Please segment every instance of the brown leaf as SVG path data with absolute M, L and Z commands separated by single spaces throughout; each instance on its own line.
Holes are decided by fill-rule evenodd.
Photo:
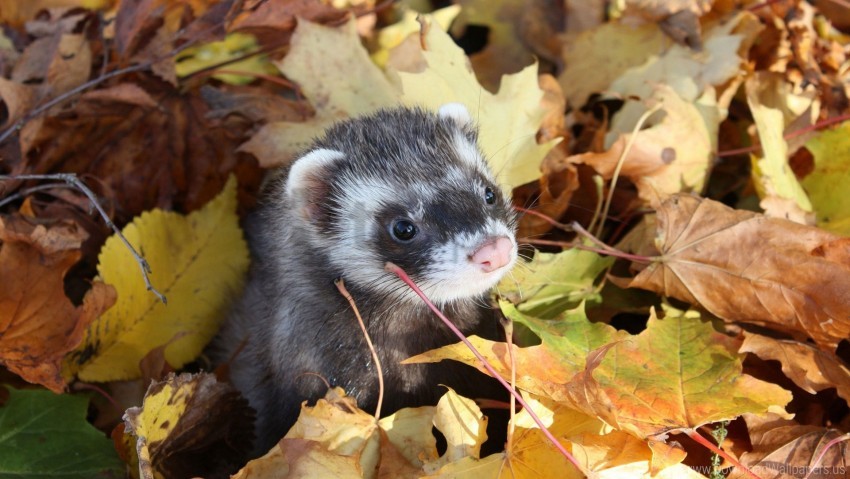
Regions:
M 675 195 L 664 201 L 657 209 L 657 230 L 656 245 L 661 255 L 630 282 L 629 286 L 647 289 L 701 306 L 720 318 L 765 326 L 799 336 L 808 336 L 822 347 L 833 349 L 850 334 L 850 298 L 846 293 L 846 285 L 850 283 L 850 267 L 845 263 L 836 263 L 812 252 L 840 238 L 819 229 L 746 211 L 734 210 L 717 202 L 687 195 Z
M 11 125 L 29 112 L 35 102 L 36 92 L 34 87 L 2 78 L 0 78 L 0 103 L 6 111 L 6 116 L 3 123 L 0 123 L 0 128 L 5 128 Z
M 302 122 L 314 114 L 307 101 L 297 101 L 288 99 L 277 93 L 266 88 L 237 85 L 223 85 L 217 88 L 206 86 L 201 88 L 201 95 L 210 107 L 209 118 L 225 118 L 231 115 L 244 117 L 252 123 L 261 124 L 279 121 Z
M 182 94 L 156 81 L 131 84 L 122 84 L 82 95 L 70 111 L 60 116 L 48 117 L 24 150 L 35 173 L 68 172 L 91 175 L 99 179 L 102 186 L 114 192 L 113 199 L 117 206 L 116 219 L 119 224 L 143 212 L 157 207 L 170 210 L 193 211 L 209 201 L 221 190 L 230 173 L 235 172 L 239 178 L 241 187 L 255 191 L 260 179 L 260 172 L 256 163 L 242 155 L 240 160 L 235 148 L 244 140 L 246 125 L 239 127 L 207 117 L 208 107 L 196 93 Z
M 82 35 L 70 34 L 63 34 L 39 39 L 30 44 L 24 51 L 14 68 L 11 79 L 16 82 L 28 84 L 40 84 L 39 98 L 54 97 L 62 94 L 80 85 L 89 79 L 92 55 L 88 41 Z
M 41 384 L 56 392 L 62 392 L 66 384 L 61 372 L 61 363 L 65 354 L 77 347 L 88 324 L 113 304 L 116 298 L 114 288 L 96 281 L 78 308 L 64 295 L 63 278 L 80 257 L 79 247 L 85 236 L 73 223 L 59 224 L 48 229 L 40 225 L 34 226 L 18 216 L 0 219 L 0 277 L 5 278 L 4 288 L 0 292 L 0 363 L 30 382 Z
M 822 479 L 842 479 L 847 477 L 847 471 L 850 471 L 850 450 L 846 446 L 846 441 L 829 444 L 834 440 L 839 439 L 842 435 L 841 431 L 813 426 L 806 426 L 771 415 L 764 417 L 745 415 L 753 448 L 751 452 L 745 453 L 741 456 L 741 462 L 762 479 L 790 479 L 804 477 L 811 472 L 811 477 Z M 750 476 L 739 470 L 733 470 L 728 479 L 742 479 Z
M 252 428 L 253 412 L 244 398 L 228 384 L 217 382 L 214 376 L 208 373 L 191 374 L 185 373 L 178 375 L 171 374 L 164 381 L 152 383 L 148 389 L 142 407 L 129 408 L 124 417 L 126 430 L 135 436 L 136 450 L 144 451 L 153 468 L 160 477 L 222 477 L 223 472 L 234 472 L 249 450 L 253 434 Z
M 839 396 L 850 402 L 850 369 L 833 353 L 820 350 L 808 344 L 790 340 L 781 340 L 746 332 L 740 351 L 753 353 L 765 360 L 778 360 L 781 364 L 783 373 L 791 379 L 802 389 L 812 394 L 830 388 L 836 388 Z
M 339 10 L 328 4 L 319 0 L 295 0 L 271 2 L 267 1 L 252 0 L 247 2 L 241 14 L 234 21 L 229 29 L 231 31 L 240 31 L 257 35 L 264 44 L 265 40 L 279 44 L 284 42 L 288 44 L 288 37 L 296 27 L 296 19 L 301 18 L 314 23 L 325 24 L 339 24 L 350 14 L 345 10 Z

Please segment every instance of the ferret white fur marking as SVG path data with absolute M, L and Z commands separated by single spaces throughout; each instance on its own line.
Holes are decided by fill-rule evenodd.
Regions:
M 310 183 L 317 180 L 316 176 L 321 175 L 322 169 L 336 161 L 344 158 L 344 154 L 338 151 L 326 149 L 316 149 L 299 158 L 292 166 L 288 175 L 286 183 L 286 193 L 290 198 L 294 198 L 299 194 L 298 190 L 311 187 Z
M 404 358 L 457 341 L 448 329 L 438 321 L 413 292 L 383 267 L 390 260 L 405 269 L 432 299 L 439 303 L 462 331 L 496 341 L 500 336 L 485 294 L 515 262 L 514 214 L 502 190 L 494 204 L 486 204 L 484 193 L 494 180 L 475 143 L 475 130 L 468 112 L 460 105 L 447 105 L 437 114 L 414 108 L 397 108 L 338 123 L 317 139 L 311 150 L 269 182 L 261 207 L 244 222 L 254 261 L 242 296 L 235 305 L 209 354 L 219 362 L 230 361 L 231 380 L 257 411 L 255 456 L 265 453 L 297 419 L 302 401 L 314 401 L 326 394 L 325 382 L 346 388 L 365 410 L 374 409 L 377 401 L 377 378 L 372 359 L 350 307 L 332 283 L 341 276 L 357 304 L 384 368 L 384 415 L 403 407 L 433 405 L 444 392 L 440 384 L 452 385 L 463 395 L 496 398 L 504 392 L 474 369 L 460 365 L 400 365 Z M 510 263 L 489 273 L 469 259 L 479 247 L 497 237 L 511 238 Z M 419 232 L 411 240 L 393 237 L 391 227 L 397 215 L 415 222 Z
M 438 111 L 440 117 L 452 119 L 458 127 L 462 129 L 468 127 L 472 124 L 472 118 L 467 108 L 462 103 L 448 103 L 441 106 Z
M 455 133 L 454 138 L 454 146 L 460 158 L 480 171 L 487 171 L 487 168 L 483 158 L 481 156 L 477 147 L 468 140 L 465 136 L 460 133 Z

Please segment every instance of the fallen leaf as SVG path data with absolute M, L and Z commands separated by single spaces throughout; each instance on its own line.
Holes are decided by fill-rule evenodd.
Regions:
M 89 479 L 94 478 L 125 478 L 125 468 L 108 439 L 86 421 L 89 399 L 83 396 L 57 395 L 45 390 L 22 390 L 6 387 L 0 390 L 9 394 L 8 399 L 0 409 L 0 421 L 3 433 L 0 437 L 0 462 L 3 476 L 10 478 L 34 477 L 43 478 Z
M 4 286 L 0 291 L 0 363 L 30 382 L 41 384 L 58 393 L 65 389 L 66 383 L 61 373 L 63 360 L 66 354 L 78 347 L 88 325 L 115 303 L 115 289 L 101 282 L 94 282 L 84 298 L 81 306 L 74 306 L 65 295 L 63 280 L 67 272 L 80 258 L 79 248 L 86 235 L 72 223 L 60 223 L 47 228 L 41 225 L 33 225 L 19 217 L 0 218 L 0 277 L 4 278 Z
M 791 340 L 782 340 L 747 332 L 744 337 L 740 352 L 747 352 L 755 354 L 765 360 L 775 360 L 781 363 L 782 371 L 798 386 L 805 391 L 814 394 L 827 388 L 835 388 L 838 395 L 850 402 L 850 368 L 838 357 L 832 353 L 820 350 L 809 344 Z
M 460 13 L 452 25 L 452 33 L 457 39 L 470 25 L 487 27 L 487 44 L 482 50 L 471 55 L 470 62 L 480 83 L 490 91 L 497 91 L 503 75 L 516 73 L 535 62 L 535 55 L 550 60 L 556 59 L 561 53 L 557 35 L 563 31 L 564 13 L 559 11 L 560 4 L 546 0 L 462 0 Z
M 124 416 L 125 434 L 130 435 L 143 466 L 153 471 L 158 478 L 207 476 L 212 474 L 218 477 L 227 472 L 234 472 L 249 449 L 253 434 L 252 427 L 253 412 L 244 398 L 229 385 L 217 382 L 214 376 L 208 373 L 192 374 L 185 373 L 178 375 L 172 374 L 162 381 L 150 384 L 141 407 L 128 408 Z
M 418 20 L 421 14 L 409 8 L 404 8 L 402 3 L 401 19 L 397 22 L 382 29 L 378 32 L 377 39 L 378 49 L 371 54 L 371 60 L 381 68 L 386 67 L 391 51 L 411 35 L 418 37 L 421 26 Z M 451 5 L 431 12 L 429 15 L 433 20 L 432 26 L 447 30 L 461 11 L 461 5 Z
M 599 355 L 593 354 L 589 357 L 587 369 L 572 381 L 573 402 L 588 414 L 596 415 L 608 424 L 641 438 L 663 439 L 670 433 L 696 428 L 709 423 L 732 419 L 746 413 L 763 414 L 767 412 L 785 413 L 783 408 L 791 399 L 791 394 L 778 386 L 742 373 L 742 359 L 724 346 L 726 338 L 693 313 L 681 313 L 665 307 L 665 319 L 658 319 L 652 311 L 645 331 L 628 340 L 606 345 Z
M 789 213 L 779 216 L 805 224 L 813 224 L 812 205 L 804 190 L 788 165 L 788 146 L 783 136 L 786 123 L 786 115 L 794 115 L 793 109 L 796 103 L 804 103 L 795 109 L 802 113 L 807 107 L 811 100 L 791 95 L 787 88 L 782 87 L 783 80 L 780 76 L 765 72 L 750 77 L 745 83 L 748 103 L 752 112 L 757 129 L 763 156 L 752 155 L 753 170 L 752 174 L 762 200 L 776 197 L 790 203 Z
M 194 211 L 212 199 L 223 187 L 231 173 L 237 174 L 244 188 L 256 188 L 261 178 L 259 167 L 236 153 L 236 148 L 243 140 L 242 132 L 231 125 L 207 117 L 209 108 L 196 92 L 181 96 L 176 90 L 164 89 L 163 82 L 152 82 L 148 79 L 132 83 L 124 83 L 84 93 L 66 114 L 44 118 L 36 132 L 22 138 L 22 149 L 35 173 L 72 172 L 101 179 L 117 209 L 111 219 L 121 225 L 143 212 L 155 208 Z
M 605 93 L 611 83 L 629 69 L 641 65 L 649 59 L 653 53 L 661 50 L 664 35 L 656 25 L 644 25 L 637 27 L 610 22 L 583 32 L 565 42 L 563 53 L 564 69 L 558 79 L 570 105 L 574 108 L 579 108 L 585 104 L 592 93 Z
M 66 360 L 67 373 L 77 375 L 84 380 L 100 382 L 140 378 L 139 362 L 150 351 L 173 340 L 165 351 L 165 358 L 172 367 L 178 368 L 195 358 L 217 331 L 231 295 L 239 292 L 248 264 L 248 251 L 236 218 L 236 181 L 231 179 L 223 191 L 202 209 L 187 216 L 161 211 L 148 212 L 123 229 L 128 241 L 144 254 L 151 267 L 151 283 L 169 299 L 167 306 L 147 290 L 136 262 L 122 242 L 115 236 L 109 238 L 101 251 L 98 268 L 102 281 L 115 286 L 119 300 L 113 308 L 88 327 L 84 341 Z
M 616 12 L 611 13 L 615 16 L 637 16 L 649 22 L 657 23 L 668 36 L 678 43 L 698 51 L 702 49 L 699 18 L 711 10 L 713 1 L 707 0 L 678 0 L 659 2 L 652 0 L 627 0 L 613 6 Z
M 821 131 L 804 144 L 814 157 L 814 169 L 800 181 L 817 215 L 817 225 L 827 230 L 845 236 L 850 236 L 850 196 L 844 194 L 850 184 L 850 143 L 848 139 L 850 132 L 850 122 L 844 122 L 833 129 Z
M 501 477 L 527 477 L 577 479 L 586 477 L 569 460 L 556 450 L 531 417 L 528 410 L 523 409 L 515 415 L 513 424 L 516 428 L 505 452 L 503 471 Z M 590 444 L 591 440 L 582 436 L 594 437 L 611 432 L 610 428 L 597 418 L 593 418 L 561 404 L 524 393 L 524 398 L 531 408 L 561 445 L 576 458 L 586 471 L 598 471 L 598 466 L 605 460 L 596 454 L 581 450 L 580 444 Z M 623 441 L 619 441 L 618 451 L 625 454 L 620 454 L 618 459 L 616 454 L 604 454 L 611 463 L 617 463 L 632 451 L 633 444 L 623 445 Z M 647 449 L 639 440 L 627 436 L 627 441 L 635 442 Z M 645 451 L 644 456 L 650 456 Z
M 436 407 L 433 422 L 434 426 L 442 433 L 445 438 L 447 445 L 445 454 L 435 461 L 426 463 L 424 468 L 426 472 L 432 472 L 446 464 L 453 463 L 466 458 L 479 459 L 481 447 L 486 440 L 487 419 L 473 400 L 461 397 L 450 388 L 448 392 L 441 397 Z
M 243 33 L 231 33 L 222 40 L 207 43 L 183 50 L 176 58 L 175 72 L 178 77 L 185 77 L 205 69 L 212 68 L 214 72 L 218 65 L 225 64 L 224 70 L 247 72 L 246 76 L 229 73 L 213 73 L 211 76 L 225 83 L 238 84 L 247 84 L 252 82 L 258 77 L 275 74 L 276 70 L 269 62 L 265 55 L 251 55 L 247 58 L 241 59 L 245 55 L 253 53 L 259 49 L 256 39 L 251 35 Z
M 812 253 L 815 249 L 840 238 L 822 230 L 746 211 L 734 210 L 717 202 L 686 195 L 676 195 L 663 202 L 657 209 L 657 227 L 656 248 L 661 254 L 627 285 L 647 289 L 697 305 L 725 320 L 756 324 L 797 335 L 808 336 L 823 348 L 833 349 L 850 334 L 850 300 L 844 292 L 850 278 L 850 267 L 845 263 L 836 263 Z
M 350 21 L 340 28 L 328 27 L 301 20 L 292 38 L 290 52 L 282 61 L 276 64 L 283 74 L 300 84 L 302 92 L 316 111 L 316 116 L 303 123 L 278 122 L 267 124 L 239 149 L 252 154 L 259 160 L 261 166 L 268 168 L 288 163 L 311 144 L 314 138 L 335 121 L 364 114 L 397 104 L 398 95 L 384 75 L 370 60 L 367 52 L 360 43 L 354 22 Z M 322 82 L 315 82 L 315 78 L 323 78 Z
M 520 312 L 542 319 L 552 319 L 567 310 L 574 308 L 583 302 L 598 302 L 600 298 L 594 283 L 601 273 L 613 264 L 613 258 L 601 256 L 595 253 L 576 249 L 571 249 L 558 253 L 549 253 L 537 252 L 530 262 L 522 263 L 501 281 L 498 286 L 499 294 L 514 303 Z
M 36 100 L 36 88 L 32 86 L 21 83 L 8 80 L 4 78 L 0 77 L 0 99 L 6 111 L 6 116 L 3 123 L 0 123 L 0 128 L 5 128 L 13 124 L 20 119 L 31 110 Z
M 456 102 L 464 104 L 480 128 L 479 144 L 498 180 L 509 189 L 538 179 L 543 158 L 558 140 L 550 141 L 544 144 L 537 144 L 536 135 L 548 113 L 546 107 L 552 107 L 543 103 L 544 93 L 539 87 L 536 64 L 526 67 L 518 73 L 504 76 L 497 94 L 493 95 L 479 84 L 469 66 L 466 55 L 452 40 L 448 34 L 437 28 L 427 28 L 423 39 L 424 47 L 421 52 L 427 66 L 424 71 L 403 71 L 391 60 L 388 66 L 388 74 L 395 79 L 402 93 L 401 102 L 410 106 L 419 106 L 436 111 L 443 104 Z
M 439 457 L 435 437 L 431 434 L 435 412 L 435 406 L 425 406 L 416 408 L 403 408 L 390 416 L 380 419 L 379 424 L 386 434 L 388 440 L 395 448 L 410 464 L 421 468 L 423 464 L 435 461 Z M 385 462 L 382 460 L 382 469 Z
M 527 327 L 542 340 L 543 344 L 524 348 L 512 346 L 517 372 L 516 383 L 519 388 L 539 396 L 561 402 L 571 401 L 566 385 L 574 375 L 585 368 L 587 355 L 598 348 L 627 337 L 627 333 L 617 331 L 609 325 L 588 322 L 583 306 L 562 313 L 554 319 L 544 320 L 522 314 L 509 302 L 501 301 L 500 306 L 506 317 Z M 447 359 L 452 359 L 474 366 L 483 372 L 488 373 L 462 342 L 429 351 L 407 359 L 401 364 L 435 362 Z M 504 377 L 511 377 L 511 362 L 506 343 L 489 341 L 472 335 L 469 340 L 498 372 Z
M 701 192 L 711 168 L 720 116 L 711 92 L 694 103 L 687 102 L 669 87 L 658 85 L 648 105 L 662 108 L 663 113 L 655 113 L 646 120 L 647 128 L 631 134 L 641 114 L 648 108 L 639 102 L 627 102 L 617 116 L 609 134 L 609 139 L 615 139 L 609 150 L 601 153 L 583 153 L 568 158 L 569 162 L 589 164 L 606 179 L 611 179 L 622 160 L 620 174 L 633 182 L 638 189 L 639 197 L 646 203 L 680 192 Z M 631 147 L 623 160 L 622 157 L 631 142 Z
M 687 102 L 692 102 L 703 95 L 707 89 L 718 89 L 718 93 L 725 84 L 743 72 L 744 60 L 747 51 L 761 29 L 761 25 L 751 14 L 744 12 L 706 30 L 704 50 L 697 52 L 686 46 L 672 45 L 660 54 L 651 56 L 641 65 L 630 68 L 612 82 L 608 91 L 626 99 L 632 96 L 642 99 L 650 97 L 656 85 L 661 84 L 670 87 Z
M 843 432 L 833 429 L 800 425 L 792 421 L 772 416 L 764 417 L 745 416 L 753 446 L 753 450 L 742 455 L 741 462 L 761 478 L 784 479 L 792 479 L 812 473 L 812 477 L 831 479 L 845 478 L 850 467 L 850 457 L 845 440 L 827 447 L 830 442 L 841 438 Z M 729 479 L 740 479 L 751 476 L 740 470 L 736 469 L 729 475 Z

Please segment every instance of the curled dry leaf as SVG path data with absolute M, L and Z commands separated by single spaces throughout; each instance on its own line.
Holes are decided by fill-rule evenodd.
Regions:
M 30 382 L 41 384 L 56 392 L 64 391 L 66 383 L 61 374 L 61 364 L 65 355 L 80 344 L 86 327 L 115 302 L 116 295 L 114 287 L 95 281 L 78 308 L 64 294 L 63 280 L 68 270 L 81 258 L 79 248 L 86 235 L 73 224 L 65 223 L 46 228 L 42 225 L 34 226 L 19 217 L 0 218 L 0 278 L 5 278 L 0 289 L 0 363 Z
M 765 360 L 778 360 L 781 364 L 783 373 L 795 382 L 800 388 L 812 394 L 828 388 L 835 388 L 839 396 L 850 402 L 850 368 L 833 353 L 820 350 L 807 343 L 790 340 L 781 340 L 746 332 L 740 351 L 753 353 Z
M 196 92 L 183 95 L 159 82 L 142 81 L 138 83 L 122 83 L 83 94 L 66 115 L 45 117 L 37 130 L 22 139 L 22 151 L 35 172 L 71 171 L 81 175 L 88 174 L 102 180 L 112 193 L 112 197 L 118 208 L 112 220 L 120 224 L 143 212 L 157 207 L 190 211 L 200 208 L 221 190 L 231 172 L 238 174 L 243 186 L 259 184 L 260 171 L 251 161 L 240 161 L 235 149 L 242 141 L 240 130 L 207 116 L 209 108 Z
M 647 123 L 650 127 L 637 132 L 621 134 L 607 152 L 572 155 L 569 160 L 576 163 L 589 164 L 607 180 L 612 177 L 629 143 L 633 143 L 623 162 L 620 174 L 633 182 L 638 189 L 640 197 L 646 202 L 683 191 L 701 191 L 704 185 L 711 166 L 714 147 L 713 143 L 719 121 L 716 104 L 702 104 L 685 101 L 670 87 L 659 85 L 650 100 L 651 104 L 663 108 L 663 113 L 656 113 L 648 118 Z M 617 117 L 618 121 L 635 111 L 634 120 L 646 110 L 640 103 L 628 103 Z M 634 128 L 636 121 L 626 121 L 626 128 Z
M 657 227 L 656 246 L 661 255 L 629 282 L 627 286 L 647 289 L 697 305 L 726 320 L 762 325 L 802 337 L 811 337 L 820 347 L 833 349 L 850 334 L 850 298 L 846 293 L 846 285 L 850 283 L 850 264 L 832 261 L 818 253 L 818 248 L 836 241 L 839 237 L 819 229 L 746 211 L 734 210 L 718 202 L 687 195 L 675 195 L 662 203 L 657 209 Z
M 564 15 L 562 3 L 545 0 L 464 0 L 460 2 L 462 8 L 452 27 L 452 32 L 455 37 L 461 37 L 466 29 L 471 25 L 488 27 L 488 41 L 484 49 L 470 56 L 470 61 L 478 79 L 489 91 L 497 91 L 503 75 L 517 72 L 535 62 L 535 56 L 552 61 L 559 60 L 561 44 L 557 36 L 564 28 Z
M 791 479 L 805 477 L 824 479 L 844 479 L 850 474 L 850 448 L 846 447 L 847 439 L 841 440 L 842 432 L 838 430 L 804 425 L 774 416 L 760 417 L 744 415 L 753 447 L 751 452 L 744 453 L 741 457 L 741 462 L 760 478 L 781 479 Z M 730 472 L 729 479 L 742 479 L 752 477 L 737 469 Z M 828 447 L 830 442 L 837 440 Z
M 253 434 L 251 426 L 254 414 L 245 399 L 229 385 L 217 382 L 214 376 L 208 373 L 192 374 L 185 373 L 178 375 L 172 374 L 163 381 L 152 383 L 146 393 L 142 406 L 128 409 L 124 417 L 126 434 L 133 436 L 134 450 L 138 452 L 144 468 L 153 470 L 161 477 L 189 477 L 215 475 L 219 478 L 224 471 L 234 472 L 250 446 Z

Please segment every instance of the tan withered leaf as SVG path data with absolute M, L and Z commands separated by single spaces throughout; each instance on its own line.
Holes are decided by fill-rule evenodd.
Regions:
M 842 432 L 838 430 L 800 424 L 773 416 L 762 418 L 744 415 L 753 447 L 752 451 L 741 455 L 741 462 L 761 479 L 788 479 L 804 477 L 809 473 L 811 478 L 834 479 L 844 479 L 850 469 L 850 450 L 846 446 L 846 439 L 841 441 Z M 735 468 L 728 477 L 734 479 L 753 477 Z
M 831 261 L 817 252 L 841 238 L 822 230 L 746 211 L 734 210 L 720 203 L 687 195 L 675 195 L 663 202 L 657 209 L 656 247 L 660 253 L 659 257 L 629 282 L 629 286 L 647 289 L 697 305 L 726 320 L 757 324 L 800 336 L 808 336 L 822 347 L 835 348 L 840 341 L 850 336 L 850 297 L 845 293 L 850 280 L 850 265 Z
M 115 302 L 116 293 L 111 286 L 95 281 L 91 290 L 85 295 L 82 306 L 75 307 L 64 293 L 63 280 L 66 273 L 80 258 L 80 246 L 86 235 L 72 223 L 61 224 L 48 229 L 41 225 L 35 226 L 18 217 L 0 218 L 0 278 L 4 278 L 0 294 L 0 363 L 30 382 L 41 384 L 56 392 L 61 392 L 66 384 L 60 373 L 63 356 L 79 344 L 87 325 Z
M 751 352 L 765 360 L 775 360 L 780 361 L 783 373 L 791 379 L 802 389 L 812 394 L 828 388 L 836 388 L 838 395 L 850 402 L 850 368 L 845 364 L 833 353 L 821 350 L 808 344 L 792 340 L 781 340 L 750 333 L 746 333 L 740 352 Z

